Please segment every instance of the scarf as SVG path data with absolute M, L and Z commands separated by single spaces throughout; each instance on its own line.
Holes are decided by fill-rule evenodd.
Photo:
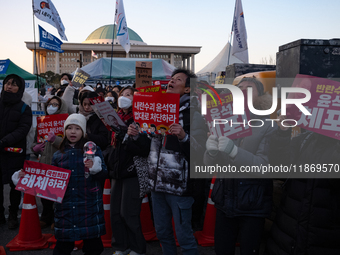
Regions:
M 86 121 L 88 121 L 90 117 L 94 114 L 96 113 L 94 111 L 90 112 L 86 112 L 82 106 L 83 105 L 79 105 L 79 113 L 83 115 L 84 117 L 85 115 Z

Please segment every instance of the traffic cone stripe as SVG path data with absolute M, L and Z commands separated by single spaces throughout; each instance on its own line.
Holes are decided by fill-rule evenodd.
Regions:
M 103 191 L 103 195 L 110 195 L 111 194 L 110 191 L 112 190 L 108 189 L 104 189 Z
M 211 183 L 210 188 L 210 190 L 213 190 L 214 184 L 215 183 Z
M 149 201 L 148 202 L 148 197 L 147 196 L 143 198 L 142 203 L 148 203 Z
M 214 205 L 214 203 L 209 196 L 208 200 L 208 204 L 213 205 Z
M 37 206 L 36 205 L 28 204 L 23 204 L 22 207 L 22 209 L 29 210 L 37 208 Z
M 110 204 L 104 204 L 103 206 L 104 210 L 109 210 L 110 212 Z

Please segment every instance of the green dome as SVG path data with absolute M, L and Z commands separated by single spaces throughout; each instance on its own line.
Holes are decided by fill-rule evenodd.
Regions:
M 112 41 L 113 27 L 114 26 L 115 32 L 115 34 L 114 39 L 118 39 L 116 37 L 116 25 L 114 25 L 110 24 L 112 25 L 106 25 L 99 28 L 95 30 L 86 38 L 85 42 L 90 40 L 105 39 L 111 39 Z M 139 35 L 134 31 L 132 29 L 128 28 L 129 38 L 132 41 L 136 41 L 143 42 L 143 41 Z

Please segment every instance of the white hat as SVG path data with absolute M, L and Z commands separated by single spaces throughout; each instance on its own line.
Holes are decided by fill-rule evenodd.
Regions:
M 66 136 L 65 131 L 68 125 L 74 124 L 79 126 L 82 130 L 83 131 L 83 135 L 85 138 L 86 130 L 86 119 L 84 115 L 75 113 L 70 115 L 69 116 L 64 123 L 64 136 L 65 134 Z

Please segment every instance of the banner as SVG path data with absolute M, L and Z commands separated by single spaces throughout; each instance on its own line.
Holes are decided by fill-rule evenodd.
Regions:
M 287 119 L 292 119 L 296 120 L 299 127 L 339 140 L 340 140 L 340 82 L 333 81 L 328 79 L 305 75 L 298 74 L 295 78 L 292 87 L 301 87 L 309 90 L 311 94 L 311 98 L 308 102 L 303 104 L 311 114 L 307 116 L 300 111 L 296 106 L 291 104 L 287 105 Z M 305 98 L 304 94 L 300 93 L 289 93 L 288 98 Z
M 28 194 L 46 199 L 60 203 L 62 203 L 67 187 L 71 175 L 71 171 L 66 169 L 61 168 L 46 164 L 30 161 L 25 160 L 23 168 L 25 172 L 25 176 L 19 179 L 19 181 L 16 187 L 16 190 L 21 191 Z
M 127 53 L 130 51 L 130 45 L 128 29 L 125 13 L 124 9 L 123 0 L 116 0 L 115 19 L 114 18 L 116 25 L 116 33 L 117 39 Z
M 47 141 L 48 135 L 48 133 L 52 131 L 57 136 L 63 137 L 64 135 L 64 123 L 68 116 L 68 114 L 56 114 L 52 115 L 48 115 L 40 117 L 37 117 L 37 142 L 39 143 Z
M 210 131 L 212 135 L 216 135 L 218 137 L 225 136 L 232 140 L 252 135 L 252 131 L 251 127 L 247 123 L 250 118 L 249 111 L 246 110 L 244 115 L 233 115 L 233 98 L 231 93 L 227 94 L 221 94 L 220 97 L 222 102 L 222 106 L 219 101 L 214 100 L 209 96 L 207 96 L 207 109 L 206 120 Z M 247 105 L 245 103 L 245 109 L 247 109 Z M 214 120 L 216 120 L 215 123 L 215 128 L 214 125 Z
M 234 32 L 233 36 L 232 55 L 239 59 L 245 63 L 249 63 L 248 56 L 247 36 L 244 18 L 244 15 L 241 0 L 236 0 L 233 21 L 233 26 L 232 31 Z
M 38 45 L 42 48 L 43 48 L 61 53 L 65 52 L 61 49 L 62 41 L 61 41 L 56 37 L 53 34 L 49 33 L 45 30 L 39 25 L 40 44 Z
M 8 59 L 4 60 L 0 60 L 0 74 L 6 74 L 6 72 L 8 68 L 10 61 L 11 60 Z
M 156 93 L 152 92 L 150 93 L 138 93 L 134 95 L 133 104 L 133 113 L 135 122 L 139 128 L 140 132 L 152 134 L 169 134 L 169 126 L 174 123 L 179 123 L 179 102 L 180 94 L 170 94 Z
M 152 62 L 148 61 L 136 61 L 136 88 L 138 88 L 152 85 Z
M 90 75 L 81 69 L 79 68 L 77 68 L 71 82 L 72 82 L 72 85 L 76 87 L 81 87 L 86 81 L 90 76 Z
M 92 108 L 93 108 L 95 112 L 105 125 L 108 130 L 112 132 L 117 132 L 121 130 L 122 129 L 127 129 L 126 125 L 121 119 L 114 109 L 108 101 L 103 101 L 102 97 L 97 97 L 93 98 L 90 98 L 91 103 L 93 103 Z
M 163 90 L 161 86 L 162 85 L 155 85 L 153 86 L 149 86 L 137 88 L 138 91 L 142 93 L 147 92 L 147 93 L 150 92 L 154 92 L 165 93 L 166 91 L 167 90 Z
M 57 10 L 56 9 L 51 0 L 33 0 L 33 11 L 35 16 L 39 19 L 43 21 L 48 23 L 56 28 L 57 28 L 59 34 L 62 40 L 67 41 L 67 38 L 65 34 L 65 29 Z

